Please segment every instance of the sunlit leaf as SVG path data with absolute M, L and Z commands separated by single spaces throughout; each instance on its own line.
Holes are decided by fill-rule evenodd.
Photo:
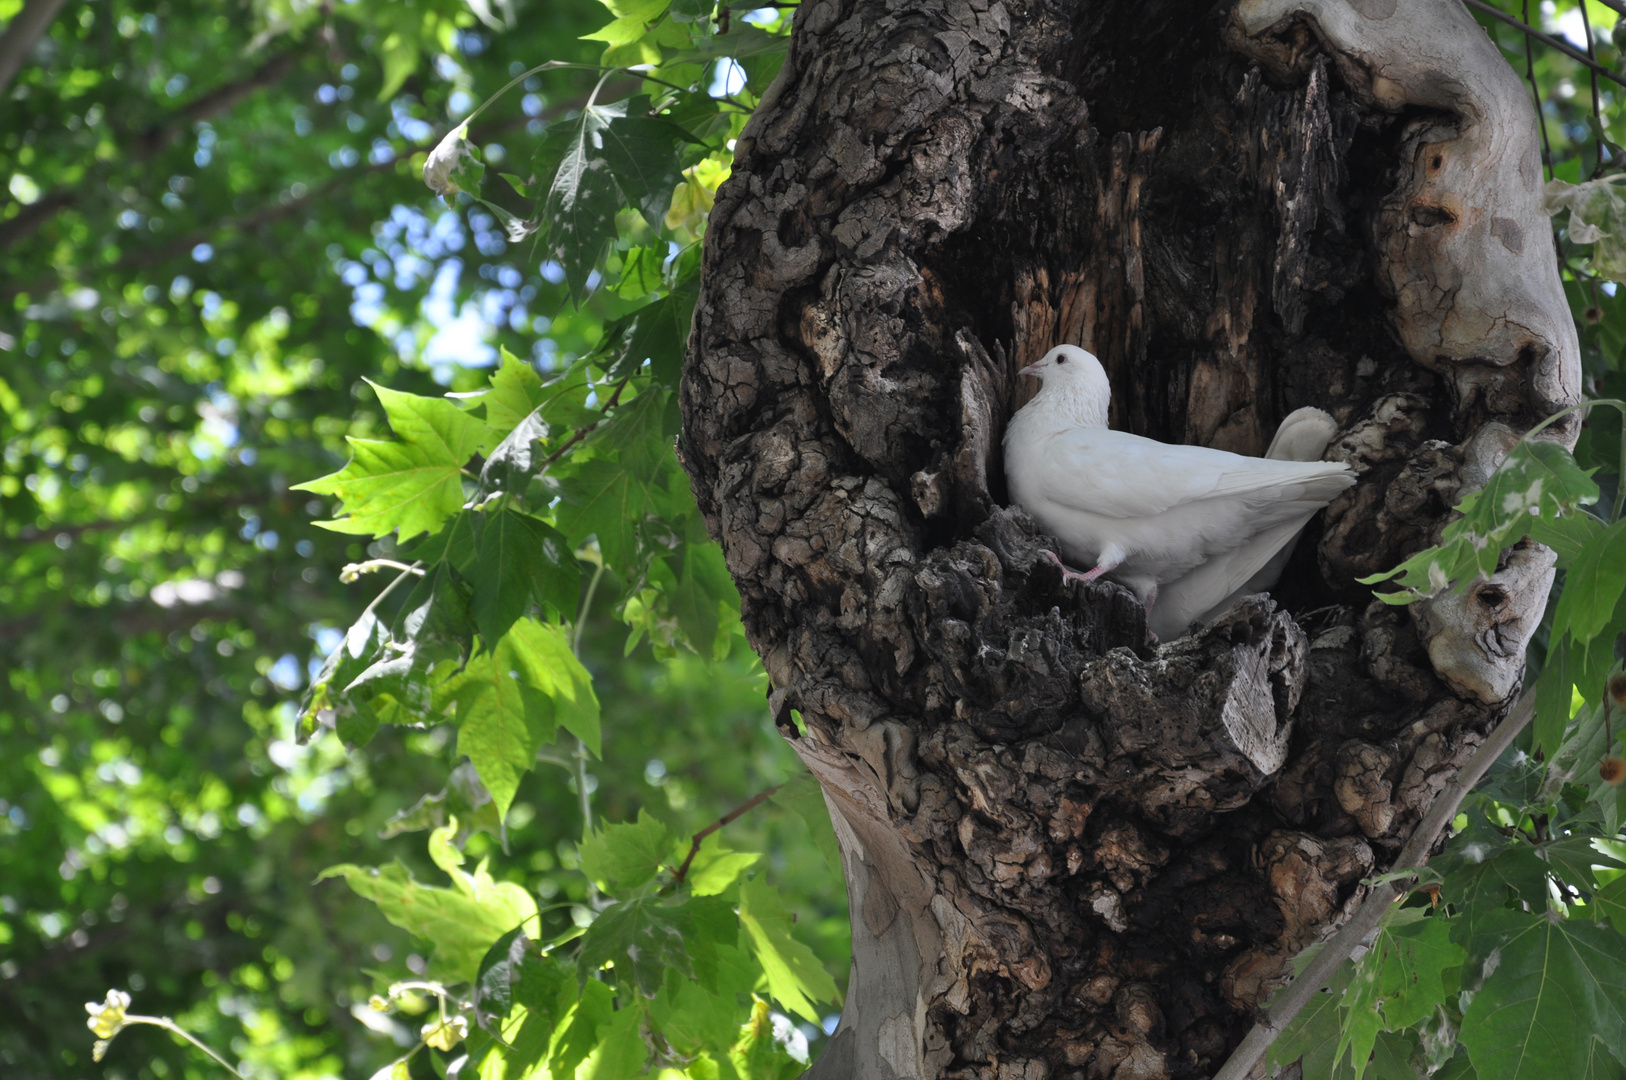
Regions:
M 635 823 L 607 823 L 581 839 L 582 872 L 614 893 L 633 890 L 652 881 L 672 855 L 673 837 L 665 824 L 642 809 Z
M 524 618 L 516 622 L 494 648 L 470 660 L 461 671 L 436 690 L 436 697 L 456 706 L 459 751 L 467 755 L 495 802 L 499 815 L 506 815 L 522 776 L 535 766 L 537 750 L 554 739 L 560 725 L 582 738 L 596 755 L 598 751 L 598 708 L 587 673 L 573 657 L 559 627 Z
M 738 911 L 741 924 L 747 932 L 753 953 L 764 969 L 770 994 L 787 1010 L 816 1023 L 821 1015 L 814 1002 L 839 1001 L 839 992 L 833 980 L 808 947 L 794 937 L 792 915 L 785 910 L 777 892 L 759 877 L 742 883 Z
M 486 427 L 445 399 L 423 397 L 373 386 L 400 441 L 392 442 L 351 438 L 352 460 L 343 470 L 293 488 L 337 497 L 343 501 L 344 518 L 317 523 L 338 532 L 382 536 L 398 528 L 401 542 L 424 532 L 434 532 L 463 506 L 461 470 L 487 437 Z
M 575 119 L 559 124 L 559 162 L 543 207 L 549 255 L 563 267 L 567 283 L 578 298 L 585 295 L 587 281 L 607 243 L 615 236 L 615 216 L 622 202 L 610 164 L 602 150 L 602 134 L 611 121 L 624 115 L 624 105 L 593 105 L 583 109 Z
M 666 825 L 646 812 L 641 810 L 636 823 L 607 823 L 583 837 L 579 852 L 583 872 L 613 894 L 632 891 L 652 880 L 666 862 L 671 858 L 674 840 Z
M 490 388 L 466 399 L 469 404 L 483 407 L 485 422 L 496 439 L 505 438 L 524 419 L 535 411 L 546 398 L 542 379 L 531 365 L 503 348 L 500 352 L 501 362 L 490 378 Z
M 644 1010 L 641 1003 L 635 998 L 618 1009 L 604 1027 L 598 1044 L 577 1068 L 574 1075 L 579 1080 L 633 1080 L 643 1074 L 648 1048 L 640 1033 Z
M 390 922 L 432 943 L 434 950 L 429 969 L 432 977 L 471 981 L 476 977 L 482 959 L 496 939 L 537 916 L 536 902 L 522 886 L 493 880 L 482 864 L 472 875 L 452 865 L 448 871 L 453 880 L 452 889 L 421 884 L 398 862 L 375 869 L 346 864 L 323 870 L 317 881 L 341 876 L 357 894 L 373 901 Z
M 703 840 L 690 866 L 686 881 L 693 896 L 712 896 L 723 892 L 738 879 L 740 875 L 760 860 L 761 854 L 753 852 L 736 852 L 723 847 L 718 833 L 712 833 Z

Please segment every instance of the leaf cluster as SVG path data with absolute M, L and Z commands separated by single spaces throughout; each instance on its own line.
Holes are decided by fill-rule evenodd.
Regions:
M 581 787 L 598 813 L 624 819 L 650 805 L 677 832 L 771 784 L 789 763 L 761 715 L 760 674 L 736 648 L 737 604 L 671 455 L 675 382 L 705 214 L 753 95 L 722 101 L 704 90 L 722 50 L 656 74 L 683 91 L 619 71 L 591 104 L 615 116 L 576 156 L 583 170 L 608 168 L 620 206 L 607 225 L 561 195 L 560 207 L 595 228 L 597 278 L 568 281 L 540 217 L 558 170 L 551 149 L 593 96 L 601 42 L 579 41 L 605 18 L 598 5 L 407 0 L 318 5 L 257 2 L 226 18 L 215 5 L 180 0 L 159 7 L 113 2 L 65 7 L 0 101 L 6 200 L 0 216 L 0 840 L 0 1074 L 51 1075 L 89 1061 L 82 1003 L 117 983 L 265 1075 L 348 1074 L 420 1027 L 407 1002 L 387 1022 L 359 1023 L 354 1002 L 463 946 L 445 922 L 390 924 L 360 891 L 310 881 L 333 863 L 378 898 L 433 882 L 450 910 L 523 887 L 553 937 L 598 893 L 576 865 Z M 829 882 L 794 858 L 774 878 L 825 963 L 845 955 Z M 441 133 L 463 121 L 487 203 L 431 204 L 419 178 Z M 345 566 L 423 563 L 359 619 Z M 361 748 L 349 754 L 332 738 L 296 743 L 295 704 L 314 681 L 329 696 L 315 710 Z M 464 340 L 450 357 L 438 307 L 482 310 L 496 371 L 480 372 L 482 340 Z M 764 815 L 731 830 L 757 849 L 810 844 L 797 821 Z M 114 1050 L 179 1076 L 191 1051 L 147 1032 Z M 447 826 L 475 870 L 452 873 L 400 833 Z M 570 62 L 531 75 L 477 119 L 460 102 L 551 55 Z M 646 12 L 645 29 L 684 28 L 671 56 L 704 48 L 710 9 L 683 22 Z M 773 1055 L 796 1040 L 761 1009 L 752 1053 Z M 510 241 L 503 214 L 539 224 L 537 237 Z M 338 531 L 311 528 L 331 498 L 344 506 Z M 341 468 L 330 495 L 291 485 Z M 555 758 L 571 765 L 568 783 L 533 768 Z M 734 999 L 736 1028 L 754 1015 L 749 997 Z M 782 36 L 752 66 L 775 64 Z M 19 8 L 0 0 L 0 26 Z

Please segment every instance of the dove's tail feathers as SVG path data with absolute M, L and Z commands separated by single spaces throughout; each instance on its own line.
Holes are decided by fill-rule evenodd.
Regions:
M 1303 407 L 1289 414 L 1281 423 L 1265 455 L 1269 459 L 1281 461 L 1309 462 L 1319 460 L 1338 431 L 1338 424 L 1331 415 L 1315 407 Z

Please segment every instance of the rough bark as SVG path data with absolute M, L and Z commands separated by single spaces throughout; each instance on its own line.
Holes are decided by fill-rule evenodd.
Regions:
M 1552 576 L 1552 554 L 1534 546 L 1507 552 L 1495 578 L 1461 596 L 1408 612 L 1373 603 L 1354 577 L 1387 567 L 1436 538 L 1453 502 L 1483 479 L 1518 433 L 1577 395 L 1577 347 L 1548 242 L 1531 106 L 1491 43 L 1452 0 L 997 2 L 991 0 L 810 0 L 799 9 L 789 60 L 743 137 L 709 223 L 703 284 L 683 387 L 683 460 L 743 597 L 746 626 L 772 677 L 783 730 L 824 786 L 845 856 L 855 952 L 848 1004 L 816 1077 L 1159 1078 L 1211 1076 L 1299 951 L 1335 928 L 1518 690 L 1524 651 Z M 1161 439 L 1261 454 L 1278 419 L 1303 404 L 1328 409 L 1343 427 L 1332 451 L 1362 476 L 1304 540 L 1275 597 L 1250 597 L 1203 632 L 1148 649 L 1140 606 L 1111 582 L 1064 588 L 1030 519 L 1005 503 L 998 440 L 1022 394 L 1013 371 L 1061 341 L 1090 347 L 1113 377 L 1113 425 Z

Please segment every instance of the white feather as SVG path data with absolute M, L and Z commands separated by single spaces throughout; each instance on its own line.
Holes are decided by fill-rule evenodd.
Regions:
M 1075 346 L 1059 346 L 1022 372 L 1043 379 L 1041 392 L 1012 418 L 1004 438 L 1006 475 L 1011 497 L 1060 542 L 1063 555 L 1073 563 L 1097 567 L 1132 590 L 1145 604 L 1155 599 L 1159 588 L 1217 559 L 1227 565 L 1211 587 L 1228 586 L 1213 598 L 1216 603 L 1255 576 L 1295 537 L 1315 512 L 1355 481 L 1346 464 L 1252 458 L 1202 447 L 1166 444 L 1107 428 L 1110 385 L 1096 357 Z
M 1240 597 L 1271 590 L 1279 580 L 1303 530 L 1302 524 L 1281 541 L 1281 533 L 1287 525 L 1260 535 L 1231 554 L 1218 556 L 1159 589 L 1155 612 L 1148 615 L 1148 627 L 1162 640 L 1170 640 L 1185 633 L 1193 623 L 1207 623 L 1230 608 Z M 1275 461 L 1318 461 L 1337 432 L 1336 420 L 1322 410 L 1307 406 L 1297 410 L 1284 419 L 1264 456 Z M 1250 577 L 1240 578 L 1249 565 L 1256 565 L 1260 552 L 1272 552 Z

